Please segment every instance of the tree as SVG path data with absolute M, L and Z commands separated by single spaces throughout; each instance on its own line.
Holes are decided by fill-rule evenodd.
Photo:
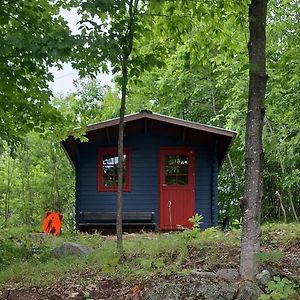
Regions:
M 250 35 L 248 47 L 249 59 L 249 92 L 246 131 L 246 145 L 245 162 L 246 166 L 245 175 L 245 188 L 244 197 L 242 201 L 243 218 L 242 237 L 240 265 L 240 273 L 243 279 L 250 280 L 255 276 L 258 270 L 255 256 L 260 250 L 260 233 L 261 211 L 261 202 L 263 191 L 263 155 L 262 138 L 263 120 L 265 112 L 264 103 L 267 77 L 266 72 L 266 56 L 265 52 L 266 46 L 266 35 L 265 30 L 266 24 L 267 4 L 267 0 L 252 0 L 249 9 L 249 27 Z
M 122 231 L 122 221 L 123 203 L 122 199 L 123 183 L 123 160 L 124 162 L 123 154 L 124 120 L 126 105 L 127 86 L 128 80 L 128 60 L 133 48 L 134 31 L 135 21 L 136 16 L 138 7 L 138 0 L 130 0 L 128 6 L 128 13 L 129 15 L 126 32 L 123 43 L 121 46 L 122 50 L 121 59 L 122 71 L 121 94 L 121 100 L 120 117 L 118 135 L 118 185 L 117 208 L 117 218 L 116 222 L 117 226 L 116 228 L 117 234 L 117 246 L 119 251 L 123 252 Z
M 9 1 L 3 0 L 0 4 L 0 42 L 1 46 L 0 61 L 0 145 L 5 141 L 11 146 L 15 146 L 21 140 L 24 135 L 33 129 L 41 131 L 48 127 L 52 127 L 55 123 L 64 121 L 56 109 L 50 105 L 50 98 L 51 94 L 47 82 L 53 78 L 48 68 L 60 60 L 66 60 L 70 54 L 71 46 L 70 32 L 63 18 L 58 15 L 60 6 L 59 1 L 34 0 L 21 0 Z
M 123 163 L 123 144 L 124 118 L 126 107 L 126 102 L 128 78 L 132 73 L 137 74 L 137 68 L 149 63 L 145 63 L 146 59 L 136 56 L 132 57 L 134 34 L 143 32 L 144 27 L 141 21 L 142 13 L 146 6 L 143 1 L 135 0 L 118 0 L 110 1 L 102 0 L 100 1 L 79 1 L 79 12 L 82 16 L 81 25 L 81 35 L 78 39 L 78 45 L 75 57 L 76 63 L 73 65 L 80 70 L 80 74 L 93 76 L 102 70 L 107 72 L 110 64 L 113 74 L 119 75 L 117 82 L 121 87 L 121 101 L 119 117 L 120 117 L 118 139 L 118 183 L 117 206 L 117 247 L 121 253 L 123 249 L 122 234 L 122 217 Z

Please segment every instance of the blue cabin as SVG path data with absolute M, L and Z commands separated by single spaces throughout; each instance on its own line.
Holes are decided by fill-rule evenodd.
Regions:
M 190 226 L 188 219 L 197 213 L 203 216 L 203 228 L 214 226 L 218 224 L 218 173 L 224 158 L 236 133 L 232 131 L 175 118 L 146 111 L 125 116 L 123 178 L 123 223 L 126 227 L 131 222 L 138 226 L 154 222 L 159 230 L 173 230 Z M 117 170 L 118 160 L 117 149 L 119 118 L 87 126 L 86 134 L 89 142 L 81 142 L 70 135 L 62 144 L 64 149 L 75 170 L 76 178 L 76 228 L 82 230 L 90 227 L 102 229 L 107 225 L 114 225 L 117 199 Z

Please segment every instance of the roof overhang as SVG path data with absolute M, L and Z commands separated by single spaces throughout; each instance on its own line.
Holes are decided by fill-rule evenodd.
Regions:
M 160 134 L 165 134 L 166 136 L 175 135 L 181 138 L 183 143 L 185 142 L 190 144 L 208 142 L 218 142 L 218 162 L 220 167 L 237 132 L 217 127 L 211 126 L 159 114 L 148 111 L 143 111 L 141 112 L 125 116 L 124 121 L 125 125 L 124 134 L 126 136 L 133 134 L 137 134 L 141 132 L 156 132 Z M 113 119 L 87 126 L 85 135 L 89 140 L 89 142 L 95 143 L 101 140 L 109 145 L 117 141 L 118 133 L 119 118 Z M 73 166 L 76 164 L 76 156 L 77 148 L 76 146 L 79 141 L 74 139 L 73 135 L 69 135 L 67 139 L 61 142 L 63 148 Z

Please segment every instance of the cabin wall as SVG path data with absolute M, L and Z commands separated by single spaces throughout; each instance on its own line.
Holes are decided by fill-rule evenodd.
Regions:
M 214 145 L 199 144 L 199 146 L 183 143 L 182 139 L 174 139 L 169 137 L 140 134 L 124 139 L 124 146 L 130 149 L 131 153 L 131 192 L 123 192 L 123 207 L 124 211 L 155 211 L 155 221 L 158 223 L 159 189 L 159 149 L 162 147 L 194 147 L 196 165 L 195 184 L 196 212 L 200 214 L 204 217 L 202 227 L 206 228 L 216 224 L 217 208 L 217 159 L 215 155 Z M 97 150 L 101 147 L 117 147 L 117 142 L 109 144 L 105 143 L 84 143 L 78 144 L 78 153 L 76 165 L 76 220 L 78 223 L 78 215 L 80 211 L 94 211 L 111 212 L 116 211 L 117 192 L 98 192 L 97 187 Z

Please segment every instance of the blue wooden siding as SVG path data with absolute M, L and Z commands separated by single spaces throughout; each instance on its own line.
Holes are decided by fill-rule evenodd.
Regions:
M 218 166 L 217 151 L 218 143 L 216 140 L 213 146 L 212 166 L 212 178 L 211 183 L 212 189 L 211 187 L 212 209 L 212 213 L 211 211 L 212 217 L 212 226 L 217 226 L 218 224 Z
M 206 228 L 216 224 L 216 216 L 217 198 L 215 193 L 217 190 L 216 173 L 216 157 L 213 145 L 199 145 L 199 146 L 183 144 L 181 140 L 159 136 L 143 135 L 138 135 L 133 137 L 125 138 L 124 143 L 125 147 L 129 148 L 131 152 L 131 192 L 123 192 L 123 207 L 124 211 L 154 211 L 156 222 L 158 222 L 159 190 L 159 149 L 162 147 L 195 147 L 196 170 L 195 179 L 195 184 L 196 212 L 204 216 L 202 227 Z M 116 211 L 116 204 L 117 192 L 97 192 L 97 149 L 100 147 L 116 147 L 118 143 L 112 144 L 101 144 L 83 143 L 78 145 L 78 160 L 76 164 L 76 196 L 77 200 L 76 209 L 76 221 L 78 221 L 78 213 L 81 211 L 98 211 L 109 212 Z

